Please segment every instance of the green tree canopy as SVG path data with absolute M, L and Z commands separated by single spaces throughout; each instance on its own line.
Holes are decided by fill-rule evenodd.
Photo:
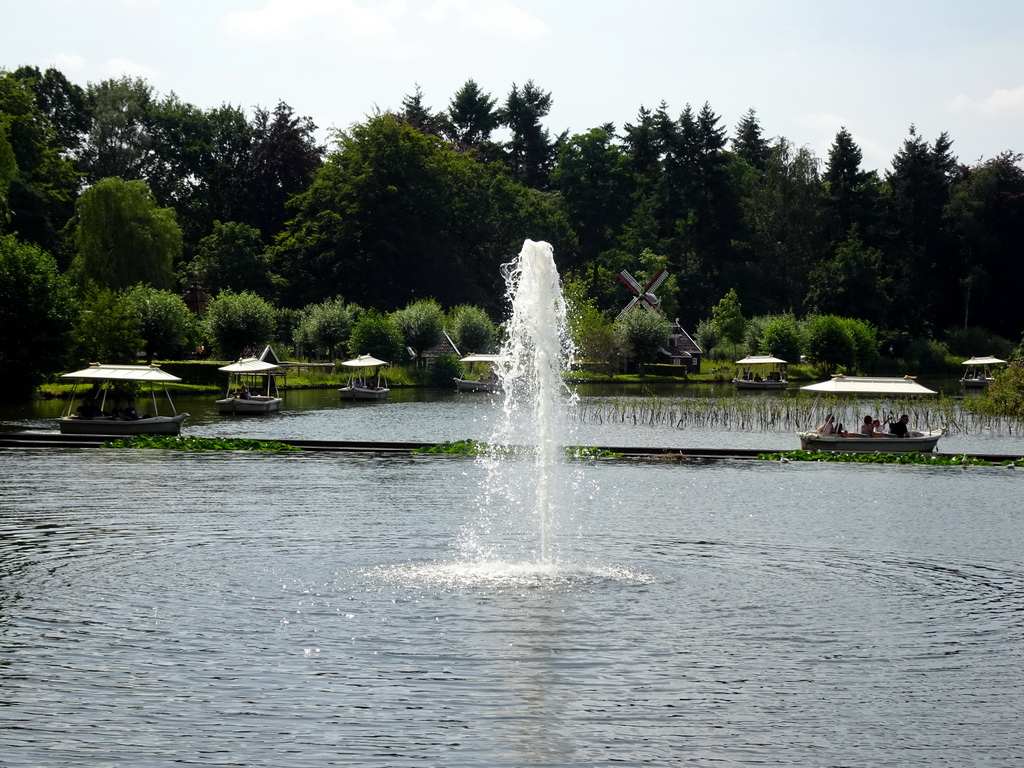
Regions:
M 77 219 L 74 238 L 78 251 L 72 268 L 80 283 L 91 280 L 101 287 L 122 290 L 140 283 L 167 290 L 173 283 L 173 264 L 181 255 L 182 237 L 173 209 L 160 208 L 144 182 L 107 178 L 99 181 L 83 193 L 76 206 Z
M 833 315 L 814 316 L 807 324 L 807 342 L 808 354 L 812 362 L 816 364 L 821 372 L 825 374 L 833 373 L 841 366 L 852 369 L 857 361 L 857 351 L 856 342 L 844 318 Z
M 403 362 L 406 358 L 402 336 L 391 317 L 372 308 L 362 313 L 354 325 L 349 340 L 349 352 L 354 357 L 367 354 L 390 363 L 397 364 Z
M 60 276 L 55 259 L 35 245 L 19 242 L 13 235 L 2 235 L 0 239 L 0 324 L 5 330 L 0 336 L 0 367 L 4 370 L 7 397 L 19 399 L 30 396 L 34 388 L 63 364 L 74 313 L 66 281 Z
M 737 292 L 734 288 L 731 288 L 712 310 L 712 319 L 719 337 L 727 342 L 737 344 L 743 340 L 746 324 Z
M 249 291 L 268 299 L 273 297 L 277 288 L 270 259 L 258 230 L 250 225 L 238 222 L 225 222 L 215 221 L 212 233 L 199 241 L 195 257 L 187 268 L 188 273 L 213 294 L 225 289 L 238 293 Z
M 345 303 L 341 296 L 308 306 L 302 312 L 302 318 L 296 330 L 296 342 L 309 354 L 318 359 L 337 359 L 342 356 L 352 330 L 355 315 L 358 309 Z
M 616 331 L 620 338 L 621 346 L 631 354 L 637 364 L 638 372 L 642 375 L 644 371 L 644 365 L 657 359 L 660 349 L 665 346 L 669 335 L 669 323 L 662 315 L 638 308 L 631 312 L 620 322 L 616 324 Z
M 494 351 L 497 334 L 497 330 L 487 314 L 483 309 L 474 305 L 463 304 L 455 307 L 447 314 L 446 325 L 448 333 L 458 350 L 464 355 L 475 353 L 487 354 Z
M 393 313 L 392 318 L 403 338 L 406 346 L 410 347 L 419 356 L 426 350 L 440 342 L 443 337 L 444 313 L 439 303 L 430 297 L 412 302 L 404 308 Z M 416 363 L 425 365 L 425 361 L 418 357 Z
M 759 345 L 758 354 L 774 356 L 792 363 L 799 363 L 805 342 L 800 322 L 791 314 L 772 316 L 764 323 Z
M 247 348 L 264 346 L 272 340 L 276 327 L 276 310 L 261 297 L 248 292 L 236 293 L 225 291 L 211 302 L 203 319 L 204 332 L 212 341 L 215 353 L 223 359 L 236 360 Z
M 149 286 L 140 284 L 129 290 L 124 297 L 128 307 L 134 312 L 138 320 L 140 334 L 147 365 L 157 356 L 172 358 L 180 356 L 198 340 L 198 328 L 196 319 L 180 296 L 169 291 L 156 289 Z
M 93 282 L 86 289 L 80 313 L 71 337 L 71 353 L 73 366 L 78 369 L 94 362 L 109 364 L 133 364 L 137 362 L 139 349 L 143 346 L 139 317 L 123 296 L 114 290 L 97 287 Z

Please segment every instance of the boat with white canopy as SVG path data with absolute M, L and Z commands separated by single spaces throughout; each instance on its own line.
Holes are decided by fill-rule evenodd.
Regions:
M 740 390 L 785 390 L 788 386 L 787 361 L 770 355 L 748 356 L 735 362 L 741 367 L 738 376 L 733 379 L 734 386 Z
M 218 369 L 229 374 L 228 387 L 224 397 L 215 402 L 220 413 L 244 414 L 262 414 L 279 411 L 282 400 L 278 391 L 276 379 L 281 366 L 253 357 L 248 357 Z
M 926 452 L 935 450 L 938 440 L 944 434 L 942 429 L 920 430 L 908 429 L 905 438 L 889 432 L 889 425 L 883 425 L 883 430 L 873 430 L 868 434 L 859 433 L 860 417 L 855 415 L 847 424 L 848 428 L 840 431 L 841 424 L 829 414 L 822 426 L 817 429 L 797 432 L 803 450 L 849 452 Z M 935 396 L 936 392 L 918 383 L 913 377 L 907 376 L 900 378 L 848 376 L 836 375 L 829 380 L 801 387 L 801 390 L 814 393 L 865 397 Z
M 168 383 L 181 382 L 180 378 L 164 371 L 158 365 L 120 365 L 93 363 L 88 368 L 64 374 L 59 378 L 75 382 L 65 413 L 59 419 L 59 430 L 65 434 L 121 435 L 157 434 L 177 435 L 188 414 L 176 412 L 166 387 Z M 134 406 L 137 390 L 147 382 L 149 386 L 148 410 L 140 416 Z M 172 415 L 159 415 L 156 388 L 162 388 L 162 397 Z M 78 388 L 85 383 L 89 388 L 76 409 Z
M 454 381 L 459 392 L 478 392 L 493 393 L 501 390 L 501 383 L 493 368 L 499 360 L 499 355 L 493 354 L 471 354 L 461 358 L 459 362 L 467 366 L 463 378 L 456 377 Z
M 389 364 L 370 355 L 362 355 L 354 359 L 340 363 L 351 369 L 348 384 L 338 390 L 341 399 L 376 401 L 387 400 L 389 392 L 388 383 L 382 369 Z
M 971 389 L 980 389 L 988 387 L 993 379 L 991 366 L 1006 364 L 1005 360 L 991 356 L 973 357 L 962 362 L 965 369 L 964 374 L 960 380 L 961 387 Z

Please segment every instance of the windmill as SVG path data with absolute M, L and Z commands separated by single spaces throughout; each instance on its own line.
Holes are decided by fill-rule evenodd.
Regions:
M 615 321 L 620 322 L 639 305 L 656 315 L 661 313 L 660 307 L 661 301 L 653 292 L 669 277 L 667 270 L 661 268 L 643 288 L 626 269 L 619 273 L 618 278 L 633 292 L 634 296 L 618 315 Z

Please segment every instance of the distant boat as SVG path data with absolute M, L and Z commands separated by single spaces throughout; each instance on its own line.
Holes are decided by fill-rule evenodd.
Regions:
M 961 386 L 968 389 L 973 388 L 978 389 L 987 387 L 993 379 L 990 366 L 1003 364 L 1007 361 L 991 356 L 985 357 L 973 357 L 961 363 L 965 368 L 964 374 L 960 380 Z
M 749 356 L 735 362 L 741 367 L 739 375 L 732 380 L 737 389 L 764 390 L 782 390 L 788 387 L 788 377 L 786 371 L 787 361 L 773 356 Z
M 456 377 L 454 381 L 459 392 L 482 392 L 489 393 L 501 391 L 501 383 L 492 367 L 499 361 L 499 355 L 491 354 L 471 354 L 460 359 L 460 362 L 466 364 L 467 368 L 464 374 L 465 378 Z M 486 372 L 476 373 L 478 365 L 482 365 Z
M 387 380 L 382 371 L 389 363 L 367 355 L 362 355 L 354 359 L 342 362 L 342 365 L 351 369 L 348 384 L 338 390 L 341 399 L 346 399 L 370 401 L 380 401 L 388 399 L 389 391 Z
M 882 452 L 893 453 L 933 451 L 944 432 L 940 429 L 922 430 L 909 430 L 906 438 L 886 433 L 874 432 L 870 435 L 862 435 L 856 431 L 860 427 L 859 416 L 855 416 L 847 425 L 853 428 L 845 430 L 848 436 L 832 432 L 827 429 L 796 432 L 803 450 L 847 452 Z M 856 396 L 930 396 L 938 393 L 917 383 L 913 377 L 907 376 L 901 378 L 865 377 L 837 375 L 826 381 L 801 387 L 801 390 L 823 394 L 832 394 Z M 836 428 L 839 418 L 832 421 L 832 429 Z
M 215 402 L 220 413 L 244 414 L 261 414 L 279 411 L 282 401 L 277 388 L 275 372 L 280 371 L 280 366 L 254 357 L 249 357 L 218 369 L 229 374 L 228 387 L 225 396 Z
M 64 374 L 60 378 L 75 382 L 66 410 L 59 420 L 60 432 L 66 434 L 110 435 L 114 436 L 148 434 L 177 435 L 188 413 L 176 413 L 165 384 L 182 381 L 177 377 L 164 371 L 158 365 L 107 365 L 95 363 L 88 368 Z M 149 383 L 149 399 L 146 404 L 152 413 L 145 409 L 142 417 L 123 406 L 135 399 L 138 384 Z M 158 383 L 162 389 L 162 398 L 173 415 L 159 415 L 155 387 Z M 91 387 L 76 409 L 78 387 L 85 382 Z

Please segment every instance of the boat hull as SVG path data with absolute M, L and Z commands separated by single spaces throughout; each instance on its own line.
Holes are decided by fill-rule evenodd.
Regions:
M 186 412 L 172 416 L 158 416 L 129 421 L 109 418 L 83 419 L 71 417 L 63 417 L 59 419 L 60 432 L 64 434 L 77 434 L 126 436 L 146 434 L 179 435 L 183 421 L 189 416 Z
M 388 398 L 389 388 L 381 388 L 377 389 L 366 387 L 351 387 L 347 386 L 338 389 L 340 399 L 346 399 L 364 401 L 382 401 Z
M 281 404 L 281 398 L 262 396 L 255 396 L 248 399 L 238 398 L 225 398 L 216 401 L 217 408 L 220 413 L 233 414 L 252 414 L 256 415 L 279 411 Z
M 740 379 L 734 379 L 735 388 L 739 390 L 785 390 L 788 386 L 788 381 L 783 380 L 777 381 L 752 381 Z
M 500 382 L 492 381 L 481 381 L 455 378 L 454 381 L 459 392 L 467 392 L 492 393 L 501 390 Z
M 844 437 L 837 435 L 823 435 L 813 431 L 797 433 L 803 450 L 820 451 L 831 451 L 849 453 L 870 452 L 895 453 L 930 452 L 935 450 L 938 440 L 943 434 L 942 430 L 932 430 L 927 432 L 912 431 L 907 438 L 898 438 L 894 436 L 870 437 L 855 435 Z
M 983 389 L 988 387 L 992 379 L 980 378 L 982 379 L 960 379 L 961 386 L 966 389 Z

